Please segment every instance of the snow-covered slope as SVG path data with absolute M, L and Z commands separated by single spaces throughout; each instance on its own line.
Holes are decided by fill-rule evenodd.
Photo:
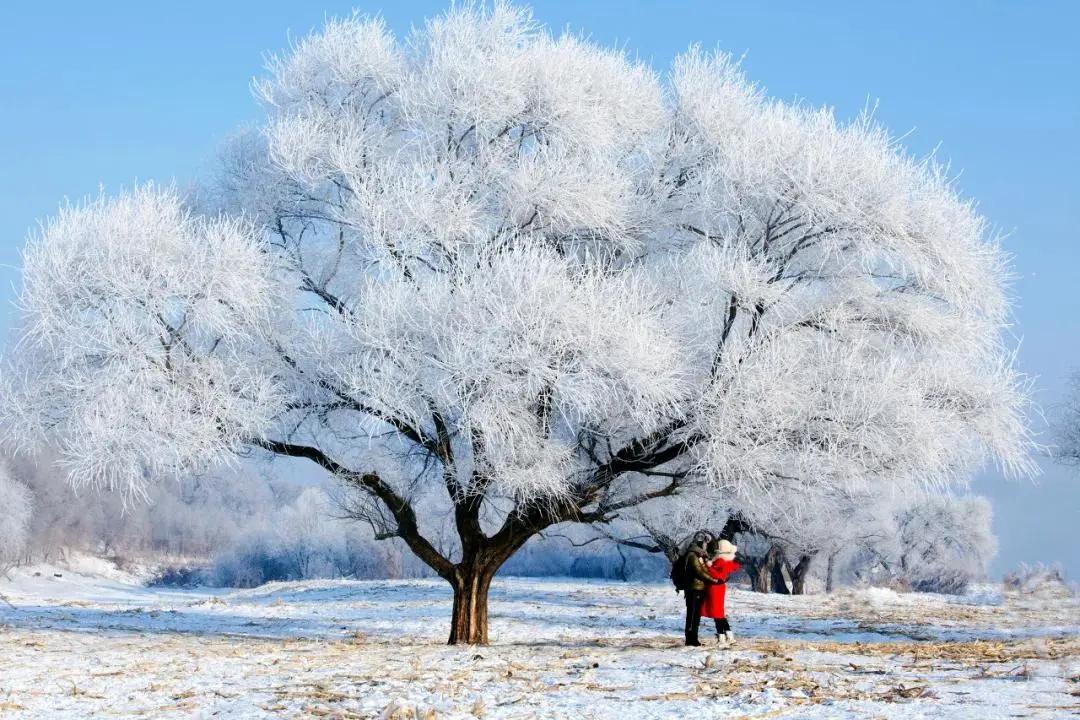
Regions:
M 142 587 L 133 576 L 98 577 L 61 569 L 19 570 L 0 590 L 14 606 L 0 605 L 0 715 L 14 717 L 84 718 L 94 716 L 204 717 L 327 716 L 339 717 L 636 718 L 760 716 L 769 713 L 791 717 L 987 718 L 1011 716 L 1058 718 L 1076 709 L 1080 617 L 1076 598 L 1031 598 L 985 587 L 966 597 L 899 594 L 881 589 L 802 597 L 762 596 L 735 588 L 728 607 L 740 644 L 732 651 L 680 647 L 681 600 L 668 585 L 635 585 L 564 580 L 497 579 L 492 594 L 490 648 L 444 647 L 449 611 L 449 588 L 440 581 L 278 583 L 243 591 L 169 590 Z

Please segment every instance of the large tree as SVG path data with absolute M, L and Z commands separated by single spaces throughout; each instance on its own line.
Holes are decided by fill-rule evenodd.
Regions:
M 933 160 L 912 159 L 869 117 L 839 124 L 830 112 L 771 100 L 726 56 L 690 51 L 663 81 L 647 66 L 573 36 L 551 37 L 524 10 L 501 4 L 455 8 L 398 42 L 377 19 L 334 20 L 269 63 L 268 76 L 255 85 L 268 113 L 264 127 L 232 144 L 220 186 L 189 208 L 171 191 L 149 188 L 63 210 L 28 243 L 24 272 L 25 330 L 10 378 L 8 428 L 50 438 L 77 482 L 112 483 L 137 493 L 148 483 L 253 449 L 313 461 L 355 489 L 354 511 L 385 536 L 397 536 L 455 590 L 450 642 L 487 642 L 487 590 L 498 568 L 533 535 L 558 522 L 607 522 L 628 508 L 707 485 L 748 509 L 780 493 L 795 503 L 801 488 L 868 482 L 949 484 L 990 458 L 1021 472 L 1028 467 L 1023 393 L 998 335 L 1007 318 L 1006 261 L 983 221 Z M 445 517 L 454 531 L 450 542 L 436 540 Z

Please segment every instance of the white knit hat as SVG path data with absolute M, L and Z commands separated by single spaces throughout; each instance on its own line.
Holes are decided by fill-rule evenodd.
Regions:
M 728 560 L 732 560 L 737 550 L 737 546 L 725 539 L 721 539 L 719 542 L 719 546 L 718 555 Z

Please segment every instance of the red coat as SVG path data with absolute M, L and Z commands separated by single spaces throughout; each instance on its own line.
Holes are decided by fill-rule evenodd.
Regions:
M 705 597 L 702 607 L 702 617 L 711 618 L 726 618 L 725 610 L 726 582 L 724 583 L 715 583 L 708 585 L 705 591 Z M 741 565 L 735 561 L 717 558 L 708 569 L 710 573 L 715 579 L 726 580 L 740 569 Z

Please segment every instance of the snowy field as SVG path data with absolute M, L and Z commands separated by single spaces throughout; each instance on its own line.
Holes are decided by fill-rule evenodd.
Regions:
M 449 588 L 440 581 L 351 582 L 331 581 L 273 584 L 245 591 L 179 590 L 141 587 L 130 577 L 40 567 L 15 571 L 0 587 L 10 604 L 0 603 L 0 718 L 144 717 L 511 718 L 936 718 L 1075 717 L 1080 709 L 1080 608 L 1076 598 L 1005 594 L 986 585 L 963 599 L 868 590 L 804 597 L 762 596 L 735 588 L 729 607 L 740 640 L 735 650 L 680 647 L 681 599 L 669 586 L 559 580 L 497 579 L 492 591 L 491 646 L 478 648 L 443 646 L 450 611 Z

